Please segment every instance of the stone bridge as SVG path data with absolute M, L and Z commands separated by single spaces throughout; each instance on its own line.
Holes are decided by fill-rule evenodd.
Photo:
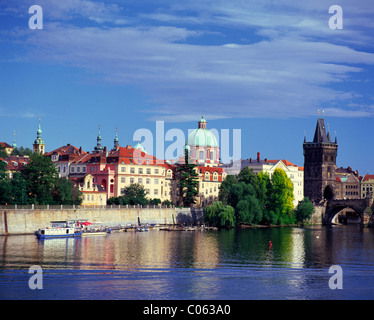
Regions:
M 342 200 L 334 199 L 327 201 L 323 221 L 324 224 L 331 224 L 335 216 L 342 210 L 346 208 L 351 208 L 359 215 L 361 220 L 361 224 L 373 226 L 374 224 L 374 217 L 372 213 L 374 212 L 373 198 L 366 198 L 364 199 L 346 199 Z

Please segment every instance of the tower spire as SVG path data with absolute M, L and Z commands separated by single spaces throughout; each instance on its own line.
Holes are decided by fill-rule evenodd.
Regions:
M 97 144 L 94 148 L 95 151 L 102 151 L 104 149 L 101 144 L 101 138 L 100 125 L 99 123 L 99 127 L 97 139 Z
M 40 115 L 39 118 L 39 123 L 37 133 L 37 137 L 35 141 L 34 140 L 33 148 L 33 152 L 40 153 L 40 154 L 44 154 L 45 152 L 45 144 L 43 139 L 42 138 L 41 122 Z
M 15 140 L 16 132 L 14 129 L 14 133 L 13 146 L 12 144 L 13 148 L 17 148 L 17 146 Z
M 116 131 L 114 141 L 114 150 L 117 150 L 119 146 L 119 143 L 117 131 L 118 128 L 116 126 Z

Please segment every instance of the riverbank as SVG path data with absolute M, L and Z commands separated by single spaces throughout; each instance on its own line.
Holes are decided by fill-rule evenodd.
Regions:
M 136 224 L 158 224 L 163 225 L 186 224 L 190 225 L 201 224 L 203 220 L 203 210 L 199 208 L 181 208 L 153 206 L 141 207 L 131 206 L 103 206 L 96 208 L 88 207 L 69 206 L 54 208 L 47 206 L 39 206 L 32 209 L 10 208 L 0 209 L 0 235 L 27 234 L 32 234 L 40 228 L 49 226 L 51 221 L 64 221 L 70 219 L 84 219 L 93 222 L 100 222 L 109 227 L 114 227 L 119 225 Z

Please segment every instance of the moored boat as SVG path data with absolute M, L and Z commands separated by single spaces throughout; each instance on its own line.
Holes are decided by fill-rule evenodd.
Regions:
M 82 235 L 82 229 L 79 224 L 79 220 L 67 220 L 65 221 L 51 221 L 51 227 L 41 228 L 35 232 L 36 237 L 41 240 L 53 238 L 79 237 Z

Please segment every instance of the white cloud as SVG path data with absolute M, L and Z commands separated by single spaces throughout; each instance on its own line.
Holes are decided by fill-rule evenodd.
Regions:
M 328 7 L 325 1 L 320 0 L 308 5 L 304 2 L 295 4 L 289 0 L 271 6 L 256 2 L 228 1 L 187 1 L 182 5 L 176 5 L 157 10 L 152 13 L 138 13 L 138 17 L 121 16 L 122 9 L 119 5 L 85 0 L 69 0 L 62 2 L 44 2 L 50 12 L 55 11 L 53 17 L 57 20 L 64 20 L 66 15 L 79 16 L 100 23 L 112 22 L 115 27 L 82 27 L 65 22 L 48 22 L 42 32 L 26 34 L 30 52 L 29 58 L 72 65 L 84 68 L 92 74 L 99 74 L 105 81 L 126 85 L 135 85 L 148 95 L 160 116 L 170 120 L 190 119 L 189 114 L 208 114 L 220 117 L 288 117 L 314 114 L 317 105 L 341 103 L 341 107 L 330 108 L 331 113 L 349 116 L 374 115 L 372 108 L 361 108 L 349 109 L 346 105 L 352 103 L 359 94 L 342 86 L 340 90 L 330 84 L 345 84 L 353 75 L 362 72 L 366 65 L 374 65 L 374 54 L 353 49 L 350 43 L 366 41 L 370 36 L 358 28 L 344 30 L 340 33 L 334 33 L 328 27 Z M 229 29 L 225 35 L 221 29 L 222 43 L 216 44 L 193 42 L 217 32 L 216 26 Z M 343 1 L 345 13 L 356 15 L 360 13 L 348 2 Z M 255 39 L 250 43 L 231 36 L 232 29 L 250 39 Z M 158 21 L 157 26 L 143 23 L 144 17 Z M 168 25 L 159 25 L 160 20 Z M 259 40 L 258 36 L 266 37 Z

